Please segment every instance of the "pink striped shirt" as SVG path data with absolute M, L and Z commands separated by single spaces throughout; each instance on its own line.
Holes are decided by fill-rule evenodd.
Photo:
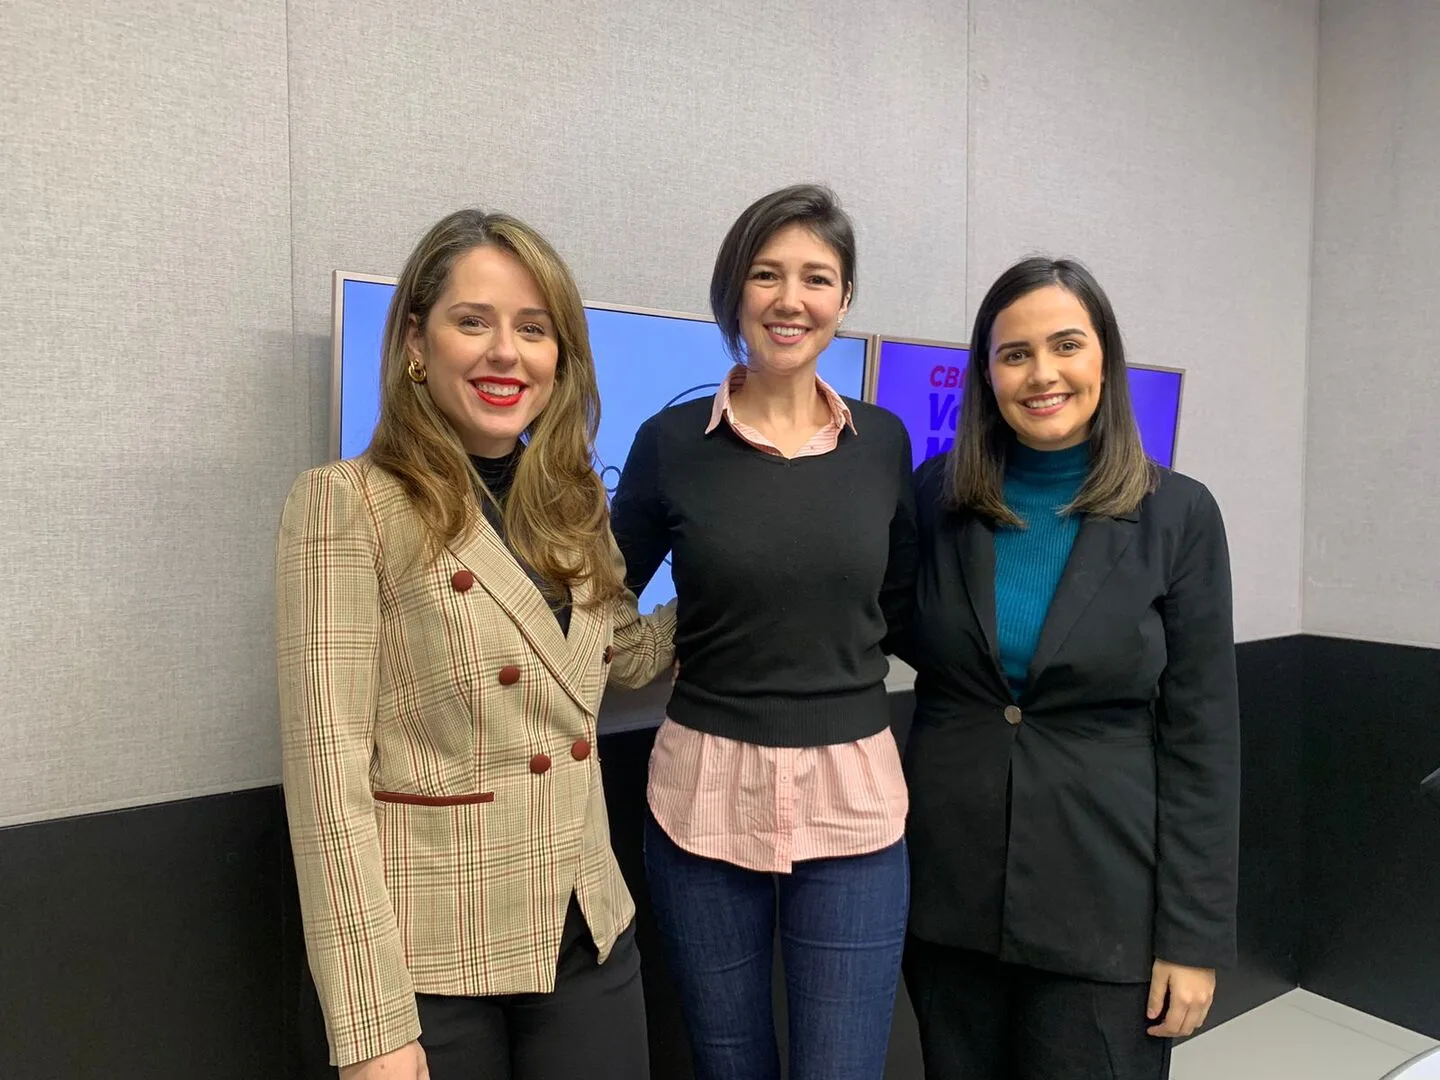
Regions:
M 860 741 L 816 747 L 786 748 L 761 746 L 687 729 L 667 717 L 660 726 L 651 756 L 647 797 L 657 823 L 679 847 L 699 856 L 718 859 L 755 871 L 789 873 L 795 861 L 858 855 L 882 849 L 901 839 L 908 807 L 908 794 L 895 741 L 889 727 Z M 759 451 L 779 455 L 781 450 L 759 432 L 735 419 L 730 394 L 744 384 L 748 369 L 736 364 L 716 394 L 707 433 L 724 420 L 744 441 Z M 834 450 L 844 427 L 856 432 L 848 405 L 818 376 L 816 385 L 829 407 L 831 419 L 794 456 L 815 456 Z

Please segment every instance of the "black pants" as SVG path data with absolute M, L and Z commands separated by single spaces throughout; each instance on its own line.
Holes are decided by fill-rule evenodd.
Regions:
M 1095 982 L 1008 964 L 985 954 L 926 942 L 911 936 L 907 942 L 903 968 L 906 986 L 918 1019 L 926 1080 L 1167 1080 L 1172 1040 L 1147 1035 L 1148 984 L 1119 984 Z
M 597 965 L 597 950 L 573 896 L 567 914 L 559 955 L 554 992 L 471 998 L 417 994 L 422 1033 L 421 1038 L 432 1080 L 572 1080 L 581 1076 L 594 1080 L 648 1080 L 649 1068 L 646 1022 L 639 954 L 635 944 L 633 924 L 621 934 L 605 964 Z

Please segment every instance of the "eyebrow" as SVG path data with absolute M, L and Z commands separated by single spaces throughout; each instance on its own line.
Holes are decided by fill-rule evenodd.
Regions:
M 812 262 L 802 264 L 802 270 L 824 270 L 838 275 L 839 271 L 834 264 L 827 262 Z M 752 266 L 758 265 L 770 267 L 779 267 L 783 265 L 780 260 L 763 258 L 757 258 L 752 261 Z
M 1081 328 L 1068 328 L 1053 333 L 1047 336 L 1046 341 L 1052 342 L 1069 337 L 1089 337 Z M 994 347 L 997 352 L 1012 348 L 1028 346 L 1029 342 L 1025 340 L 1019 340 L 1002 343 Z
M 465 302 L 458 302 L 447 309 L 450 315 L 465 310 L 475 311 L 486 314 L 495 314 L 495 306 L 487 303 Z M 537 317 L 552 318 L 548 309 L 531 307 L 521 309 L 516 313 L 520 317 L 533 318 Z

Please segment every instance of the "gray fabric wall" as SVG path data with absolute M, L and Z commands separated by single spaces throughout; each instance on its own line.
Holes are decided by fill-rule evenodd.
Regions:
M 306 403 L 292 358 L 285 15 L 284 0 L 247 0 L 233 5 L 6 0 L 0 7 L 0 318 L 7 340 L 0 422 L 0 824 L 273 782 L 277 772 L 273 639 L 273 539 L 279 500 L 308 458 Z
M 1238 631 L 1244 640 L 1300 630 L 1305 367 L 1318 24 L 1316 0 L 1099 0 L 1076 9 L 1066 0 L 725 2 L 367 3 L 242 0 L 223 11 L 192 3 L 12 0 L 0 8 L 0 138 L 7 150 L 0 173 L 0 313 L 13 335 L 0 411 L 0 564 L 6 566 L 0 646 L 0 825 L 272 782 L 278 777 L 271 626 L 271 546 L 280 502 L 294 474 L 323 457 L 328 419 L 330 271 L 391 274 L 428 223 L 461 203 L 502 207 L 528 218 L 557 242 L 592 300 L 702 311 L 711 260 L 727 224 L 752 197 L 797 178 L 831 182 L 856 218 L 862 246 L 855 329 L 964 340 L 977 299 L 1007 262 L 1037 249 L 1085 258 L 1112 292 L 1136 360 L 1189 368 L 1179 466 L 1213 486 L 1228 516 L 1235 551 Z
M 972 0 L 969 257 L 968 306 L 973 312 L 993 278 L 1019 255 L 1034 251 L 1072 255 L 1088 263 L 1113 300 L 1131 361 L 1186 368 L 1176 466 L 1211 486 L 1227 519 L 1235 581 L 1237 637 L 1244 640 L 1282 636 L 1300 628 L 1304 398 L 1317 46 L 1315 3 L 1295 0 L 1086 0 Z
M 1307 441 L 1304 630 L 1345 638 L 1440 647 L 1440 379 L 1436 325 L 1440 304 L 1440 66 L 1440 5 L 1433 0 L 1326 0 L 1323 10 Z

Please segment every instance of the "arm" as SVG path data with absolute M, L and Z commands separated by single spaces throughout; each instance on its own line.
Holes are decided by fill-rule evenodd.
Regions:
M 343 475 L 324 469 L 299 478 L 284 509 L 277 548 L 277 646 L 284 788 L 309 961 L 325 1014 L 333 1064 L 348 1065 L 399 1049 L 417 1038 L 420 1030 L 414 994 L 384 876 L 368 774 L 374 741 L 379 622 L 378 541 L 361 495 Z
M 1161 677 L 1156 750 L 1158 798 L 1157 843 L 1157 907 L 1154 944 L 1155 957 L 1174 965 L 1211 969 L 1234 963 L 1239 821 L 1240 745 L 1231 584 L 1227 544 L 1221 514 L 1209 492 L 1202 489 L 1191 508 L 1180 543 L 1171 583 L 1161 608 L 1168 660 Z
M 613 614 L 616 654 L 608 681 L 629 688 L 643 687 L 674 664 L 675 600 L 644 617 L 638 614 L 638 599 L 671 548 L 665 507 L 659 489 L 658 429 L 653 418 L 641 426 L 632 445 L 611 505 L 611 525 L 616 543 L 613 556 L 618 560 L 629 591 L 616 602 Z
M 912 472 L 912 451 L 908 433 L 898 425 L 900 432 L 899 456 L 897 466 L 898 494 L 890 525 L 889 561 L 880 596 L 881 608 L 887 623 L 887 634 L 881 645 L 885 652 L 905 656 L 905 641 L 914 607 L 918 552 L 916 502 L 914 480 Z
M 642 593 L 670 550 L 670 537 L 666 508 L 660 491 L 657 417 L 653 417 L 640 426 L 628 456 L 611 505 L 611 527 L 626 567 L 626 585 L 637 598 Z
M 675 659 L 674 638 L 677 600 L 672 600 L 646 616 L 639 615 L 636 595 L 627 589 L 624 595 L 615 601 L 612 607 L 614 654 L 607 681 L 632 690 L 646 686 L 663 672 L 672 668 Z M 623 571 L 624 565 L 618 547 L 612 545 L 613 557 L 619 570 Z

